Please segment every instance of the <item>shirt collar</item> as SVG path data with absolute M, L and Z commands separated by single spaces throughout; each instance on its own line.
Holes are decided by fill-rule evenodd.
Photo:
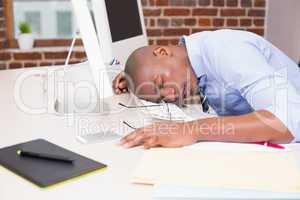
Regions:
M 200 62 L 201 57 L 199 56 L 200 46 L 201 45 L 197 44 L 197 41 L 193 41 L 193 38 L 190 36 L 182 36 L 179 41 L 179 44 L 183 44 L 186 47 L 189 60 L 195 73 L 198 78 L 204 75 L 205 74 L 203 70 L 202 71 L 203 67 L 199 65 L 201 65 L 201 60 Z

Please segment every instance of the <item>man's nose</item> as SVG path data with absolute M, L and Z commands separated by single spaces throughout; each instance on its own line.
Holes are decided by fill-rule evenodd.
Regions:
M 177 100 L 178 96 L 176 93 L 176 89 L 174 88 L 168 87 L 170 88 L 164 88 L 160 90 L 161 95 L 162 99 L 163 100 L 167 102 L 175 102 Z

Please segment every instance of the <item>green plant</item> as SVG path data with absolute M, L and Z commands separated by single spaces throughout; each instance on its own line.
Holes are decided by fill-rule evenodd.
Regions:
M 31 27 L 29 23 L 24 21 L 25 22 L 20 22 L 18 28 L 19 26 L 20 33 L 22 34 L 31 33 L 32 31 L 31 32 Z

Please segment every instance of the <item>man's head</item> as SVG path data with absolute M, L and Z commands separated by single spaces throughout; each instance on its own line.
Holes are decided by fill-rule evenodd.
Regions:
M 126 79 L 128 83 L 129 90 L 140 98 L 154 102 L 166 101 L 167 102 L 173 102 L 181 104 L 183 99 L 196 93 L 197 89 L 197 83 L 195 74 L 190 64 L 185 46 L 160 46 L 153 45 L 140 48 L 134 51 L 130 56 L 127 61 L 125 69 Z

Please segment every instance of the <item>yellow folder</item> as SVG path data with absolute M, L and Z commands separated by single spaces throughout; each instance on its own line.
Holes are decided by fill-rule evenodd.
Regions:
M 248 189 L 268 191 L 296 192 L 300 192 L 300 175 L 296 160 L 292 152 L 288 151 L 276 152 L 242 151 L 218 151 L 191 149 L 185 149 L 181 148 L 175 149 L 158 148 L 146 151 L 143 156 L 133 176 L 133 182 L 143 184 L 167 184 L 187 186 L 206 187 L 230 189 Z

